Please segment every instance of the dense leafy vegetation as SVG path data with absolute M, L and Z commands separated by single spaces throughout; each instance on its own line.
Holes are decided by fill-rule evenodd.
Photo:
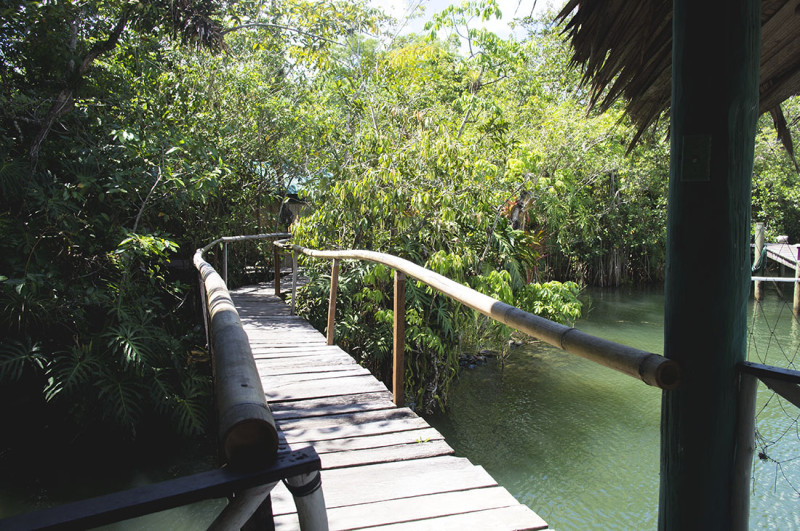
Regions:
M 476 19 L 498 15 L 494 2 L 464 3 L 433 19 L 423 35 L 398 35 L 390 20 L 357 0 L 248 2 L 206 0 L 117 2 L 96 0 L 43 2 L 14 0 L 1 6 L 0 44 L 0 392 L 6 437 L 47 426 L 83 433 L 108 427 L 132 435 L 154 417 L 191 435 L 207 426 L 209 378 L 191 268 L 177 268 L 203 243 L 220 235 L 279 229 L 278 208 L 290 186 L 300 186 L 313 212 L 292 227 L 297 243 L 316 248 L 366 248 L 400 255 L 505 301 L 566 323 L 579 316 L 578 285 L 661 280 L 663 273 L 668 155 L 665 124 L 650 132 L 628 153 L 633 128 L 618 107 L 606 113 L 586 112 L 588 98 L 557 27 L 546 19 L 517 21 L 528 31 L 524 40 L 507 40 L 475 26 Z M 411 281 L 408 286 L 408 394 L 422 408 L 444 403 L 462 350 L 503 344 L 509 333 Z M 367 366 L 385 377 L 391 337 L 391 275 L 385 268 L 347 262 L 342 269 L 337 338 Z M 759 140 L 754 191 L 755 214 L 796 241 L 799 215 L 795 168 L 765 120 Z M 301 295 L 301 311 L 323 327 L 328 263 L 306 262 L 312 281 Z M 785 109 L 790 129 L 796 130 L 800 109 L 794 100 Z M 240 260 L 259 261 L 264 249 L 251 248 Z

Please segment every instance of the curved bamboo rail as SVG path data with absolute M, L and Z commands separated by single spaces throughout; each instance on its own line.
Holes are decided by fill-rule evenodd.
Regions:
M 313 250 L 280 240 L 273 242 L 275 246 L 311 257 L 332 260 L 362 260 L 382 264 L 422 282 L 443 294 L 497 321 L 572 354 L 577 355 L 641 380 L 649 385 L 669 390 L 676 388 L 680 380 L 680 371 L 677 363 L 662 356 L 589 335 L 575 328 L 556 323 L 497 300 L 414 263 L 390 254 L 363 250 L 345 250 L 327 251 Z
M 204 260 L 203 254 L 216 245 L 222 243 L 226 246 L 228 242 L 258 239 L 274 240 L 289 237 L 287 233 L 277 233 L 219 238 L 195 252 L 193 262 L 200 275 L 201 290 L 207 329 L 210 333 L 209 344 L 213 354 L 214 382 L 219 425 L 219 439 L 222 451 L 228 463 L 235 468 L 260 467 L 276 460 L 278 445 L 278 436 L 273 417 L 268 407 L 247 336 L 242 327 L 240 319 L 224 280 L 211 265 Z M 227 277 L 227 247 L 225 247 L 224 272 Z

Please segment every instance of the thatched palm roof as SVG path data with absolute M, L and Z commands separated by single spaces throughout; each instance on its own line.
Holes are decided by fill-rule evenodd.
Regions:
M 625 97 L 629 114 L 640 127 L 640 133 L 656 121 L 669 106 L 671 91 L 672 0 L 570 0 L 558 16 L 559 20 L 567 20 L 565 31 L 572 43 L 574 51 L 573 62 L 584 66 L 584 81 L 591 83 L 595 95 L 592 104 L 606 110 L 619 97 Z M 762 31 L 760 86 L 760 112 L 770 112 L 780 135 L 791 154 L 791 141 L 779 106 L 783 101 L 800 92 L 800 0 L 762 0 Z

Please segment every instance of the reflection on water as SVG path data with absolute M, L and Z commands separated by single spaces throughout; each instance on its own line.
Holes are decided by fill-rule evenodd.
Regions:
M 459 454 L 485 467 L 495 479 L 557 529 L 656 529 L 657 523 L 659 456 L 660 391 L 629 377 L 540 343 L 514 350 L 503 369 L 496 361 L 480 368 L 463 371 L 452 393 L 449 412 L 429 418 Z M 591 310 L 576 326 L 586 332 L 656 353 L 663 352 L 663 291 L 651 290 L 592 290 L 587 293 Z M 776 480 L 775 463 L 758 461 L 754 469 L 754 493 L 751 505 L 751 528 L 791 529 L 800 527 L 800 497 L 782 477 Z M 781 463 L 782 469 L 800 488 L 800 448 L 797 424 L 798 409 L 768 406 L 765 410 L 759 407 L 759 430 L 770 433 L 782 430 L 790 432 L 770 453 L 780 460 L 797 459 Z M 777 300 L 766 300 L 763 306 L 766 318 L 756 321 L 756 334 L 775 328 L 784 351 L 798 353 L 798 329 Z M 759 388 L 759 404 L 779 402 L 767 389 Z M 765 346 L 767 340 L 757 336 L 755 341 Z M 775 365 L 787 366 L 782 353 L 783 362 L 772 360 Z

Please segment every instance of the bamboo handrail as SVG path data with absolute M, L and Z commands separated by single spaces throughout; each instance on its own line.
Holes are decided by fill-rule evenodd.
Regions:
M 677 363 L 662 356 L 593 336 L 576 329 L 546 319 L 497 300 L 414 263 L 390 254 L 364 250 L 314 250 L 290 243 L 285 240 L 274 241 L 275 246 L 314 258 L 360 260 L 382 264 L 401 272 L 422 282 L 439 292 L 487 316 L 508 326 L 570 353 L 577 355 L 641 380 L 649 385 L 665 389 L 673 389 L 679 385 L 680 373 Z
M 193 262 L 200 275 L 204 318 L 210 330 L 209 345 L 213 354 L 214 381 L 219 427 L 219 438 L 222 452 L 231 466 L 242 468 L 267 464 L 276 458 L 278 446 L 278 438 L 274 420 L 267 403 L 247 336 L 242 327 L 238 312 L 233 303 L 225 281 L 203 257 L 204 253 L 219 243 L 224 243 L 258 239 L 274 240 L 288 237 L 288 233 L 275 233 L 218 238 L 195 252 Z M 222 269 L 227 273 L 227 251 Z

